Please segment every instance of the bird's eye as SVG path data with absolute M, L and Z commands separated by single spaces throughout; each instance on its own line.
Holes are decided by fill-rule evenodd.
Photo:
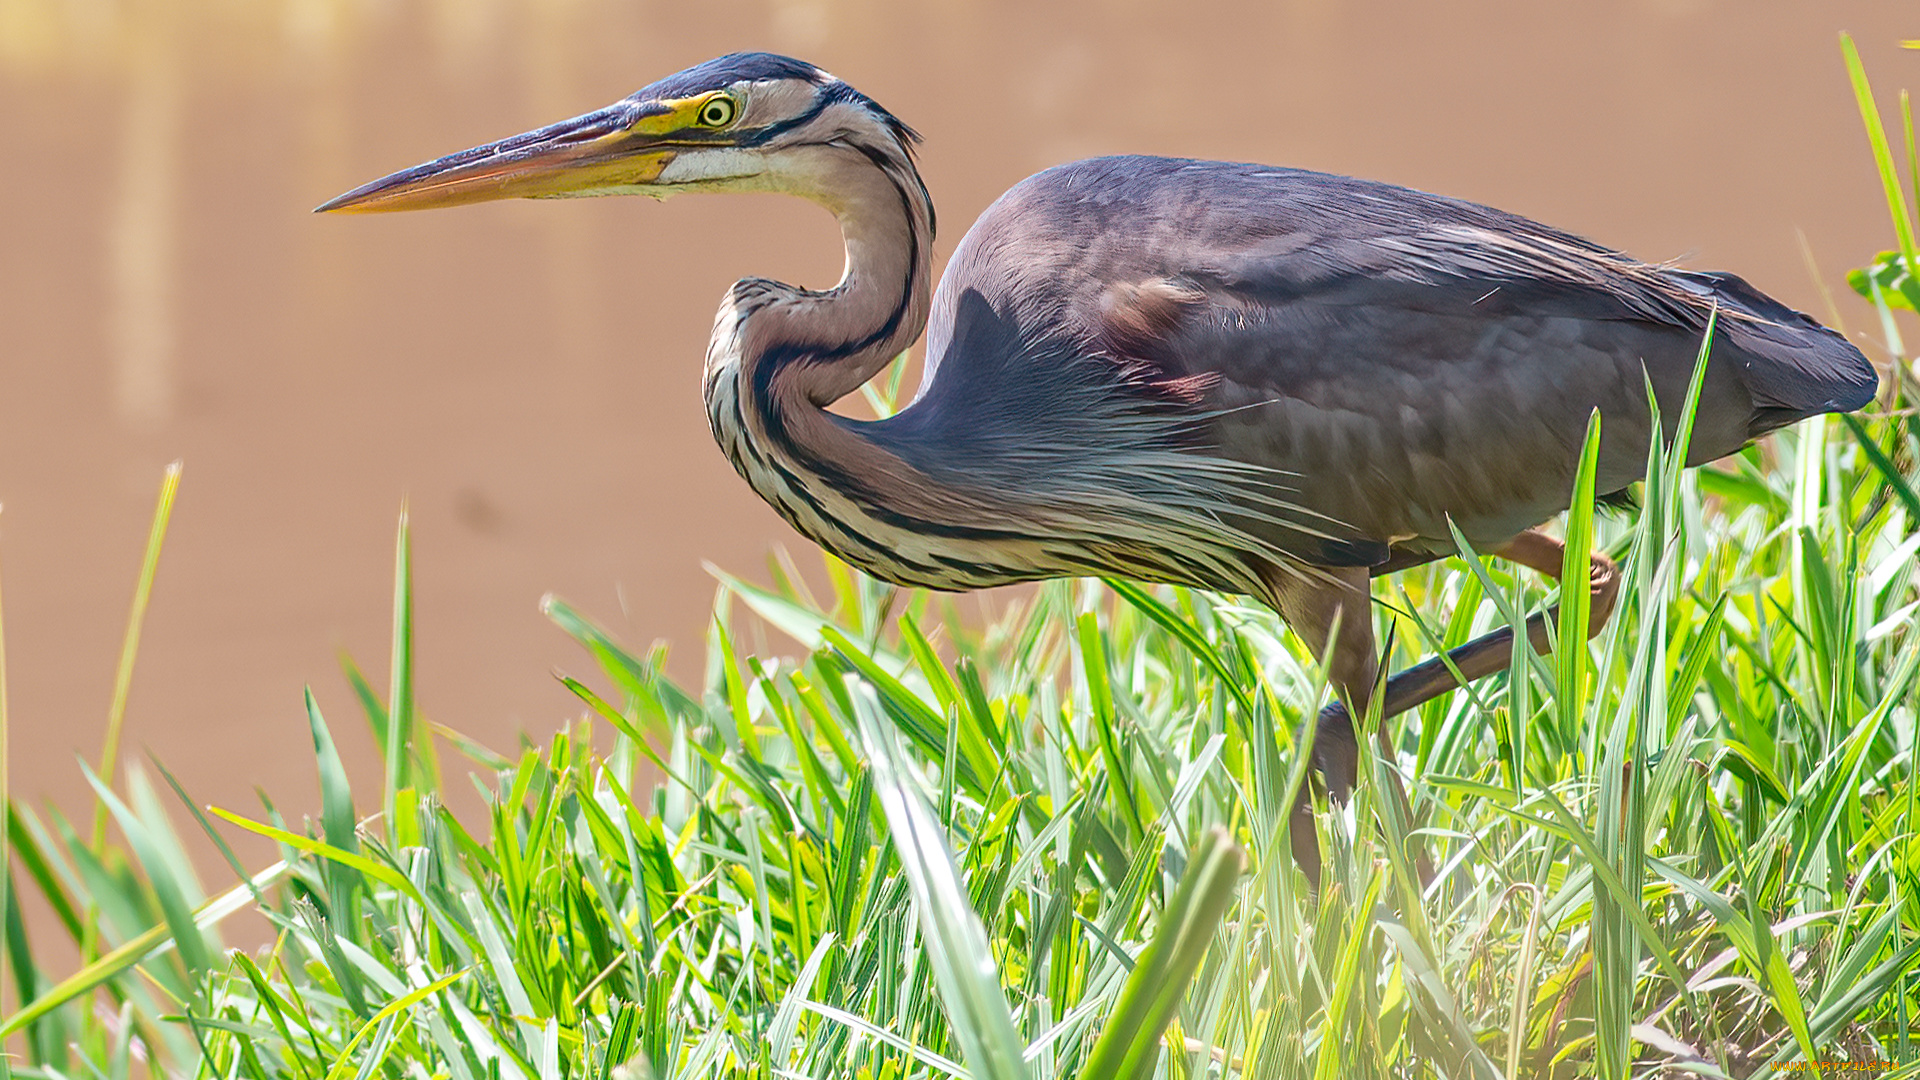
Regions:
M 702 126 L 714 128 L 723 127 L 732 122 L 736 116 L 737 108 L 733 100 L 725 96 L 717 96 L 702 105 L 698 114 L 698 121 Z

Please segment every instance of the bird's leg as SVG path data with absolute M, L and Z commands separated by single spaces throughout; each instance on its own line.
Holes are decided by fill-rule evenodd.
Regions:
M 1312 765 L 1322 776 L 1330 797 L 1344 801 L 1355 781 L 1359 752 L 1350 715 L 1364 715 L 1377 671 L 1369 618 L 1350 620 L 1340 620 L 1340 641 L 1333 650 L 1330 676 L 1341 698 L 1322 709 L 1317 720 Z M 1501 627 L 1448 652 L 1445 661 L 1438 655 L 1393 675 L 1385 684 L 1381 719 L 1412 709 L 1461 685 L 1447 661 L 1469 682 L 1503 669 L 1512 659 L 1513 628 Z M 1277 611 L 1314 651 L 1324 656 L 1334 613 L 1350 607 L 1365 613 L 1366 585 L 1352 570 L 1336 569 L 1320 582 L 1297 575 L 1273 575 L 1269 580 Z M 1559 580 L 1564 560 L 1564 543 L 1530 529 L 1489 552 Z M 1615 604 L 1619 579 L 1618 567 L 1603 554 L 1593 553 L 1589 569 L 1589 639 L 1604 627 Z M 1312 817 L 1310 792 L 1304 787 L 1296 794 L 1291 825 L 1291 843 L 1297 864 L 1317 883 L 1319 855 Z M 1549 652 L 1548 621 L 1558 619 L 1558 606 L 1526 620 L 1528 640 L 1537 653 Z M 1378 734 L 1383 753 L 1391 753 L 1392 745 L 1383 727 Z M 1404 810 L 1408 804 L 1396 778 L 1392 787 Z M 1431 877 L 1423 854 L 1418 856 L 1423 881 Z M 1355 596 L 1362 602 L 1348 605 L 1341 601 Z
M 1393 675 L 1388 681 L 1382 713 L 1385 718 L 1408 710 L 1462 685 L 1438 655 Z M 1507 667 L 1512 658 L 1512 627 L 1501 627 L 1450 651 L 1446 656 L 1469 682 Z M 1528 567 L 1558 581 L 1564 558 L 1564 544 L 1536 530 L 1527 530 L 1490 553 Z M 1592 553 L 1589 570 L 1589 638 L 1596 636 L 1609 619 L 1615 602 L 1619 578 L 1617 566 L 1603 554 Z M 1537 653 L 1549 652 L 1548 620 L 1558 620 L 1558 606 L 1528 619 L 1526 625 L 1529 642 Z
M 1274 607 L 1314 654 L 1327 662 L 1329 679 L 1340 701 L 1320 711 L 1313 749 L 1313 764 L 1333 798 L 1344 799 L 1355 783 L 1359 758 L 1357 739 L 1348 715 L 1364 716 L 1377 684 L 1378 669 L 1370 611 L 1370 572 L 1365 568 L 1317 568 L 1309 574 L 1278 569 L 1267 578 Z M 1296 861 L 1317 885 L 1320 861 L 1310 792 L 1304 783 L 1295 796 L 1290 823 L 1290 841 Z M 1391 797 L 1398 801 L 1403 820 L 1411 821 L 1410 807 L 1396 775 L 1388 772 Z M 1392 755 L 1393 744 L 1383 728 L 1377 734 L 1381 754 Z M 1432 876 L 1424 855 L 1415 855 L 1423 882 Z
M 1316 658 L 1328 663 L 1328 677 L 1339 701 L 1351 706 L 1356 716 L 1364 714 L 1377 680 L 1378 668 L 1371 623 L 1369 573 L 1366 568 L 1317 568 L 1307 573 L 1280 570 L 1268 577 L 1275 608 Z M 1325 777 L 1329 790 L 1343 796 L 1354 784 L 1358 749 L 1352 725 L 1343 721 L 1337 725 L 1320 724 L 1313 751 L 1315 768 Z

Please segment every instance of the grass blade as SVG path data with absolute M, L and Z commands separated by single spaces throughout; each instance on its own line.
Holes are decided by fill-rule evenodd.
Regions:
M 1245 867 L 1245 857 L 1222 828 L 1203 832 L 1152 942 L 1138 958 L 1082 1072 L 1085 1077 L 1110 1077 L 1116 1080 L 1146 1080 L 1156 1072 L 1162 1037 L 1176 1014 L 1226 912 Z
M 891 726 L 882 722 L 875 692 L 863 682 L 850 681 L 862 742 L 872 763 L 874 784 L 915 903 L 927 958 L 970 1074 L 978 1080 L 1024 1080 L 1028 1076 L 1023 1045 L 1015 1031 L 985 931 L 969 902 L 967 889 L 959 877 L 937 821 L 907 772 L 908 765 Z
M 116 771 L 123 725 L 144 621 L 182 472 L 182 462 L 174 461 L 164 472 L 119 657 L 98 774 L 111 784 Z M 91 842 L 97 853 L 104 851 L 106 825 L 109 812 L 104 802 L 96 803 Z

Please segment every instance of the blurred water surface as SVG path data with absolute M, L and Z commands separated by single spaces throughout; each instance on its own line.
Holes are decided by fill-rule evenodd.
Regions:
M 431 716 L 504 748 L 521 729 L 540 738 L 574 708 L 548 669 L 587 667 L 535 610 L 542 592 L 560 592 L 637 644 L 668 637 L 693 678 L 713 590 L 702 559 L 754 576 L 774 543 L 813 556 L 733 475 L 707 434 L 697 376 L 714 305 L 729 281 L 751 273 L 822 287 L 842 264 L 829 218 L 804 204 L 767 197 L 492 204 L 456 212 L 334 220 L 306 213 L 323 198 L 401 166 L 597 107 L 681 66 L 744 47 L 801 54 L 848 78 L 925 133 L 924 172 L 941 210 L 943 256 L 991 198 L 1030 172 L 1075 157 L 1128 150 L 1250 160 L 1366 175 L 1500 205 L 1652 258 L 1734 270 L 1799 307 L 1825 312 L 1800 234 L 1827 281 L 1886 245 L 1884 213 L 1834 39 L 1851 29 L 1884 91 L 1913 80 L 1910 8 L 1866 0 L 1652 0 L 1422 4 L 1309 0 L 1063 3 L 762 0 L 726 5 L 616 0 L 0 0 L 0 499 L 16 790 L 78 806 L 83 783 L 70 755 L 96 757 L 122 625 L 160 469 L 177 457 L 188 465 L 133 691 L 128 743 L 156 752 L 202 801 L 248 806 L 257 784 L 296 814 L 315 801 L 299 688 L 313 682 L 361 776 L 377 776 L 334 656 L 349 649 L 383 684 L 394 513 L 407 495 L 416 527 L 420 704 Z M 1865 306 L 1842 296 L 1842 312 L 1865 328 Z

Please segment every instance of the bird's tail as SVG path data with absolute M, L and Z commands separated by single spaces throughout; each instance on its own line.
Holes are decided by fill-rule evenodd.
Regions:
M 1687 290 L 1718 306 L 1720 314 L 1715 327 L 1715 353 L 1736 362 L 1755 406 L 1748 434 L 1754 438 L 1812 415 L 1858 410 L 1873 399 L 1878 389 L 1878 374 L 1865 356 L 1839 333 L 1759 292 L 1738 276 L 1729 273 L 1677 271 L 1673 274 Z

